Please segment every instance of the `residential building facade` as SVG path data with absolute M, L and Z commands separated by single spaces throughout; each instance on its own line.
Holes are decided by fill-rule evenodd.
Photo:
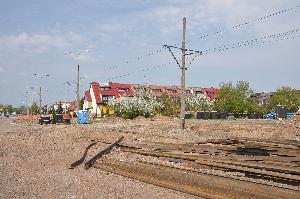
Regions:
M 156 97 L 160 97 L 164 95 L 177 98 L 181 97 L 181 91 L 180 87 L 176 86 L 164 86 L 152 85 L 130 84 L 115 83 L 111 82 L 107 83 L 91 82 L 89 88 L 89 90 L 85 92 L 84 102 L 83 109 L 90 111 L 93 116 L 101 117 L 102 115 L 103 109 L 106 105 L 109 100 L 113 99 L 117 99 L 123 96 L 128 96 L 130 97 L 134 95 L 134 90 L 143 89 L 145 90 L 150 89 Z M 194 95 L 203 94 L 209 97 L 213 101 L 217 99 L 217 95 L 218 89 L 214 88 L 191 87 L 186 89 L 186 94 L 196 96 Z

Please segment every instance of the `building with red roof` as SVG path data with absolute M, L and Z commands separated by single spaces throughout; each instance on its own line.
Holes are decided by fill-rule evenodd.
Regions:
M 208 97 L 213 101 L 217 100 L 218 94 L 219 89 L 211 87 L 211 88 L 194 87 L 189 87 L 188 89 L 191 93 L 195 95 L 202 94 L 206 95 Z
M 113 82 L 105 83 L 91 82 L 90 85 L 89 91 L 86 91 L 85 93 L 83 109 L 87 110 L 90 109 L 92 114 L 96 116 L 102 116 L 102 110 L 103 106 L 105 106 L 110 99 L 116 99 L 126 95 L 127 96 L 133 96 L 133 93 L 134 94 L 132 85 L 128 84 L 114 83 Z
M 112 83 L 114 82 L 105 83 L 92 82 L 90 85 L 89 90 L 85 92 L 84 102 L 83 109 L 92 111 L 90 112 L 96 116 L 102 116 L 102 111 L 103 107 L 107 104 L 109 100 L 113 99 L 117 99 L 123 96 L 128 96 L 130 97 L 134 95 L 134 90 L 137 89 L 144 89 L 144 90 L 148 89 L 152 90 L 156 97 L 161 97 L 162 95 L 166 95 L 171 97 L 180 98 L 181 94 L 181 89 L 177 86 L 168 86 L 150 85 L 132 84 Z M 213 101 L 217 99 L 217 95 L 218 89 L 214 88 L 191 87 L 186 89 L 186 95 L 196 95 L 203 94 L 209 97 Z

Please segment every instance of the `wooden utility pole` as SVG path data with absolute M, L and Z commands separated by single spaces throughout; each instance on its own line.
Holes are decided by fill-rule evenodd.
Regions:
M 184 16 L 183 21 L 183 31 L 182 48 L 182 59 L 181 72 L 182 70 L 181 79 L 181 110 L 180 114 L 181 122 L 181 128 L 184 129 L 185 129 L 185 74 L 186 70 L 185 63 L 185 58 L 186 52 L 185 48 L 186 38 L 186 19 Z
M 76 89 L 77 97 L 77 101 L 76 105 L 77 107 L 77 111 L 79 111 L 80 107 L 79 109 L 80 103 L 80 94 L 79 85 L 80 87 L 79 83 L 80 79 L 79 73 L 79 69 L 80 67 L 78 63 L 77 70 L 77 91 Z
M 42 114 L 42 88 L 40 85 L 39 90 L 39 113 Z

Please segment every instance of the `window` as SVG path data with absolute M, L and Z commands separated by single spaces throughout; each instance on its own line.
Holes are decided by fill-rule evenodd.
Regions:
M 162 92 L 162 90 L 160 89 L 152 89 L 154 93 L 155 92 Z
M 103 94 L 102 99 L 103 102 L 107 102 L 112 99 L 113 99 L 113 96 L 111 96 L 104 95 Z
M 118 88 L 118 91 L 128 92 L 129 90 L 129 88 Z
M 176 93 L 176 90 L 171 89 L 167 89 L 166 92 L 171 93 Z
M 201 91 L 195 91 L 195 92 L 196 95 L 201 94 L 205 94 Z
M 110 87 L 100 87 L 100 91 L 109 91 L 110 89 Z
M 134 90 L 137 91 L 146 91 L 146 88 L 140 87 L 135 87 Z
M 102 96 L 102 100 L 105 101 L 109 100 L 108 99 L 108 96 Z

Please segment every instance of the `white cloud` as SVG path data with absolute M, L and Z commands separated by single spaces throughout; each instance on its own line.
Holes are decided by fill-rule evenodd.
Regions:
M 31 34 L 23 32 L 19 34 L 13 34 L 5 36 L 0 37 L 0 49 L 5 52 L 9 52 L 30 53 L 41 53 L 46 51 L 52 48 L 56 48 L 61 49 L 70 48 L 73 46 L 82 44 L 85 40 L 79 35 L 73 32 L 70 32 L 59 35 L 58 34 L 44 33 L 35 33 Z
M 172 35 L 177 33 L 181 28 L 181 17 L 187 17 L 188 32 L 202 36 L 201 34 L 209 33 L 213 27 L 225 28 L 229 30 L 235 25 L 248 21 L 254 20 L 262 16 L 295 6 L 296 4 L 289 1 L 263 1 L 255 0 L 251 1 L 245 0 L 232 0 L 208 1 L 194 0 L 178 1 L 170 0 L 168 4 L 163 4 L 138 13 L 138 19 L 150 22 L 150 21 L 154 21 L 160 28 L 161 33 Z M 268 23 L 261 23 L 264 25 L 251 27 L 253 29 L 259 29 L 259 31 L 265 31 L 270 30 L 270 26 L 279 28 L 282 24 L 279 17 L 277 17 L 274 24 L 268 25 L 269 21 L 265 20 Z M 290 22 L 295 20 L 291 19 Z M 295 10 L 291 12 L 295 12 Z
M 99 28 L 101 32 L 106 33 L 113 33 L 125 31 L 128 29 L 126 25 L 125 24 L 117 23 L 111 23 L 107 24 L 101 25 L 101 27 Z
M 0 67 L 0 73 L 4 72 L 5 71 L 3 67 Z

